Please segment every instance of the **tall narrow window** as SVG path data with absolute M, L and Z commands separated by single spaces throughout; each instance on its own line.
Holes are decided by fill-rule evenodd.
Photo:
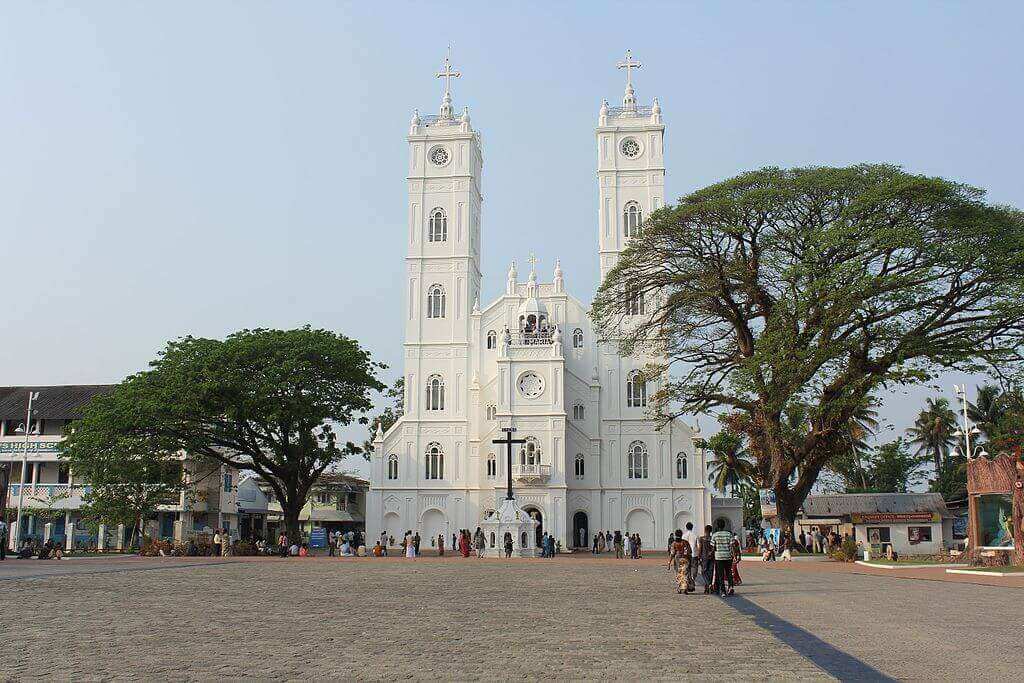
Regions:
M 486 467 L 486 474 L 488 478 L 494 478 L 497 472 L 496 463 L 496 456 L 492 453 L 487 456 Z
M 573 348 L 578 349 L 584 348 L 584 338 L 582 329 L 576 328 L 573 333 Z
M 578 481 L 584 479 L 585 473 L 585 462 L 583 454 L 577 454 L 575 458 L 575 470 L 574 468 L 575 477 Z
M 687 462 L 686 453 L 680 452 L 676 457 L 676 479 L 685 479 L 687 476 Z
M 496 339 L 497 339 L 495 330 L 491 330 L 487 332 L 486 341 L 486 349 L 492 350 L 496 348 L 497 344 Z
M 643 289 L 639 286 L 632 285 L 627 287 L 626 292 L 626 302 L 625 300 L 626 315 L 641 315 L 645 314 L 645 303 Z
M 444 410 L 444 383 L 443 378 L 439 375 L 433 375 L 428 378 L 426 390 L 426 410 L 431 411 L 439 411 Z
M 642 374 L 639 370 L 634 370 L 628 374 L 626 383 L 627 403 L 627 407 L 633 407 L 638 408 L 647 406 L 647 391 L 646 382 Z
M 440 208 L 435 208 L 430 213 L 428 233 L 428 240 L 431 242 L 443 242 L 447 240 L 447 217 L 445 211 Z
M 624 235 L 627 238 L 635 237 L 639 236 L 642 222 L 642 217 L 640 208 L 637 202 L 628 202 L 625 207 L 623 215 Z
M 428 445 L 426 453 L 426 466 L 425 479 L 444 479 L 444 460 L 443 449 L 439 443 L 433 442 Z
M 585 409 L 583 403 L 575 403 L 573 407 L 573 419 L 577 421 L 585 419 Z
M 486 407 L 486 420 L 492 421 L 496 419 L 496 406 L 492 404 Z
M 635 441 L 630 444 L 628 452 L 628 478 L 633 479 L 648 479 L 648 454 L 646 446 L 641 441 Z
M 398 456 L 395 454 L 390 454 L 388 458 L 387 478 L 390 480 L 398 480 Z
M 427 304 L 427 318 L 445 318 L 445 292 L 443 286 L 439 284 L 434 284 L 428 289 Z

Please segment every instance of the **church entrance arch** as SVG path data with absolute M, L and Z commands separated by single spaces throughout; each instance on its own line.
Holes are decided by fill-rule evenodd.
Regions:
M 574 545 L 578 548 L 585 548 L 589 547 L 590 531 L 589 533 L 588 517 L 586 512 L 578 511 L 574 514 L 573 521 L 573 539 Z
M 690 514 L 687 512 L 680 512 L 675 515 L 673 530 L 678 529 L 685 532 L 685 527 L 686 523 L 692 521 Z M 703 530 L 697 530 L 699 534 Z
M 636 533 L 640 535 L 644 548 L 653 548 L 660 547 L 661 543 L 654 538 L 654 520 L 650 512 L 642 508 L 638 508 L 630 512 L 626 518 L 626 531 L 630 534 Z
M 541 540 L 544 532 L 543 525 L 543 515 L 541 511 L 538 507 L 530 505 L 531 506 L 524 506 L 522 509 L 527 512 L 530 516 L 538 522 L 536 529 L 536 539 L 535 537 L 536 546 L 539 548 L 541 544 Z
M 422 538 L 421 547 L 425 548 L 436 547 L 438 535 L 443 534 L 447 536 L 447 520 L 445 515 L 440 510 L 432 509 L 423 513 L 421 520 L 421 529 L 420 533 Z
M 388 538 L 400 539 L 404 537 L 404 531 L 401 527 L 401 521 L 399 515 L 393 512 L 389 512 L 384 515 L 383 524 L 383 532 L 386 533 Z

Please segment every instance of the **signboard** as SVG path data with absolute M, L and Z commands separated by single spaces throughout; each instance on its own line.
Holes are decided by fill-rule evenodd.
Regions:
M 759 489 L 759 494 L 761 513 L 763 517 L 769 517 L 777 515 L 777 505 L 775 492 L 770 489 Z
M 40 453 L 60 453 L 60 441 L 37 441 L 28 441 L 28 451 Z M 0 441 L 0 453 L 20 453 L 25 452 L 25 444 L 24 440 L 18 440 L 16 441 Z
M 327 536 L 326 528 L 318 527 L 313 529 L 310 535 L 310 548 L 320 548 L 318 549 L 326 548 Z
M 851 515 L 852 522 L 856 524 L 863 523 L 876 524 L 918 522 L 939 522 L 940 518 L 938 513 L 918 512 L 914 513 L 877 513 L 855 514 Z

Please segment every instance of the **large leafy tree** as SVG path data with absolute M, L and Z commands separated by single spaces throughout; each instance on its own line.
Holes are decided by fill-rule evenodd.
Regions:
M 126 379 L 105 401 L 87 406 L 84 418 L 70 441 L 92 439 L 98 446 L 87 451 L 99 468 L 101 446 L 106 445 L 114 456 L 135 454 L 163 461 L 174 460 L 181 452 L 252 471 L 266 481 L 281 504 L 288 532 L 293 538 L 298 536 L 298 517 L 311 488 L 323 472 L 360 448 L 351 442 L 340 444 L 335 430 L 356 421 L 366 424 L 364 413 L 372 408 L 370 392 L 384 389 L 376 375 L 381 366 L 354 340 L 334 332 L 304 328 L 288 330 L 243 330 L 221 340 L 187 337 L 170 342 L 148 369 Z
M 754 463 L 749 459 L 743 436 L 725 429 L 706 440 L 699 440 L 696 445 L 711 452 L 708 466 L 709 480 L 714 488 L 724 493 L 728 490 L 735 492 L 741 485 L 749 484 L 753 480 Z
M 911 442 L 916 447 L 918 453 L 931 456 L 936 474 L 941 469 L 957 439 L 954 435 L 957 429 L 956 416 L 946 398 L 927 398 L 926 407 L 920 411 L 913 425 L 906 430 Z
M 723 408 L 730 428 L 747 436 L 763 486 L 774 489 L 781 518 L 789 525 L 822 469 L 843 449 L 850 418 L 868 395 L 888 386 L 926 381 L 944 368 L 975 369 L 987 363 L 1014 363 L 1024 325 L 1024 218 L 1017 210 L 985 204 L 981 190 L 946 180 L 913 175 L 886 164 L 844 168 L 764 169 L 744 174 L 683 197 L 678 204 L 654 212 L 602 282 L 591 313 L 603 337 L 618 342 L 621 352 L 665 359 L 647 370 L 646 376 L 660 380 L 654 407 L 663 417 Z M 786 430 L 787 413 L 799 404 L 806 413 L 806 429 Z M 638 290 L 646 295 L 647 315 L 631 315 L 627 302 Z
M 391 402 L 379 414 L 373 417 L 369 424 L 369 436 L 364 440 L 362 453 L 365 459 L 369 460 L 374 450 L 373 441 L 378 431 L 385 433 L 404 415 L 405 377 L 399 377 L 393 384 L 385 390 L 384 395 Z
M 184 485 L 180 457 L 176 453 L 154 447 L 150 439 L 136 428 L 139 412 L 124 390 L 119 387 L 110 394 L 100 394 L 93 398 L 84 411 L 82 419 L 67 430 L 61 449 L 61 458 L 67 462 L 75 476 L 89 482 L 89 490 L 83 497 L 82 517 L 96 523 L 123 524 L 132 530 L 132 544 L 144 528 L 146 519 L 152 516 L 160 505 L 174 502 Z

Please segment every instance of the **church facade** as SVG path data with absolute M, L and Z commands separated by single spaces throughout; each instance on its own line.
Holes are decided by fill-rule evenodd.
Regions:
M 408 196 L 404 364 L 405 414 L 386 434 L 378 433 L 374 443 L 366 521 L 369 539 L 385 531 L 399 540 L 407 530 L 418 531 L 425 540 L 477 527 L 504 497 L 510 473 L 518 504 L 540 522 L 537 530 L 553 534 L 564 548 L 588 546 L 597 530 L 638 532 L 648 548 L 661 548 L 671 531 L 690 521 L 701 527 L 711 516 L 704 457 L 693 441 L 701 435 L 680 419 L 659 426 L 649 415 L 648 399 L 657 388 L 656 380 L 645 380 L 640 371 L 649 359 L 620 357 L 612 344 L 598 344 L 583 302 L 566 291 L 564 274 L 557 260 L 549 280 L 538 275 L 533 257 L 522 275 L 514 261 L 507 272 L 503 296 L 485 305 L 479 303 L 483 148 L 466 109 L 457 114 L 452 104 L 450 80 L 458 75 L 445 60 L 445 95 L 438 115 L 414 115 L 409 129 Z M 638 106 L 630 77 L 638 64 L 626 55 L 627 87 L 621 108 L 601 104 L 596 132 L 599 192 L 597 253 L 603 278 L 649 213 L 664 204 L 664 123 L 656 98 L 651 106 Z M 505 445 L 493 443 L 514 427 L 516 440 L 509 472 Z M 644 300 L 638 297 L 625 303 L 629 314 L 644 315 Z

